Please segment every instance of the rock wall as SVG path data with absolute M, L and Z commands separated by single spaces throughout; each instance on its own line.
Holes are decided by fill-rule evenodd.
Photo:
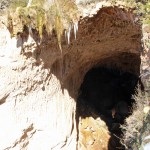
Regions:
M 32 56 L 27 58 L 26 56 L 20 55 L 21 47 L 17 48 L 16 47 L 17 42 L 15 38 L 11 39 L 8 31 L 4 27 L 1 31 L 1 49 L 0 55 L 1 59 L 0 64 L 0 79 L 1 83 L 0 88 L 0 132 L 1 130 L 0 138 L 1 140 L 0 145 L 0 149 L 12 149 L 16 150 L 27 149 L 33 150 L 34 149 L 40 150 L 45 149 L 66 149 L 66 147 L 69 149 L 76 149 L 76 132 L 75 109 L 75 102 L 66 89 L 62 91 L 60 82 L 55 75 L 51 73 L 51 68 L 46 68 L 42 62 L 38 63 Z M 28 43 L 30 43 L 29 47 L 34 50 L 34 44 L 30 37 Z M 59 68 L 54 68 L 57 70 Z
M 63 53 L 60 52 L 55 35 L 49 37 L 45 35 L 43 42 L 39 47 L 30 36 L 27 41 L 23 43 L 25 52 L 22 56 L 21 53 L 21 45 L 19 39 L 17 41 L 15 38 L 11 39 L 9 34 L 4 25 L 1 25 L 0 38 L 0 79 L 1 83 L 0 88 L 0 149 L 22 150 L 46 150 L 53 149 L 57 150 L 61 149 L 68 150 L 75 150 L 77 146 L 77 135 L 76 112 L 76 101 L 79 88 L 87 71 L 91 68 L 97 65 L 111 66 L 139 74 L 141 43 L 141 30 L 134 20 L 135 19 L 132 13 L 128 12 L 124 9 L 113 7 L 103 7 L 97 14 L 92 17 L 85 17 L 79 21 L 79 28 L 76 41 L 72 31 L 70 45 L 67 44 L 64 35 L 62 42 Z

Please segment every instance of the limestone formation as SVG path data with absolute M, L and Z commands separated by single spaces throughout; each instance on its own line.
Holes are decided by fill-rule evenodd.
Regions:
M 94 14 L 89 14 L 87 17 L 83 11 L 83 16 L 78 23 L 78 30 L 76 39 L 75 39 L 72 31 L 70 35 L 70 45 L 66 40 L 64 35 L 62 39 L 62 46 L 63 52 L 61 55 L 55 34 L 49 36 L 45 34 L 41 45 L 37 45 L 36 40 L 30 36 L 22 43 L 21 39 L 11 38 L 9 32 L 4 24 L 0 25 L 0 103 L 0 149 L 4 150 L 73 150 L 77 149 L 82 150 L 86 149 L 93 150 L 103 150 L 108 148 L 108 143 L 111 139 L 111 136 L 105 123 L 97 116 L 96 120 L 93 113 L 89 118 L 81 118 L 77 121 L 77 116 L 76 105 L 80 87 L 87 72 L 92 68 L 99 65 L 109 67 L 113 67 L 133 73 L 139 76 L 140 72 L 141 35 L 141 28 L 134 20 L 134 15 L 122 8 L 107 6 L 102 8 Z M 24 49 L 24 54 L 21 55 L 22 45 Z M 6 16 L 0 16 L 2 20 Z M 105 136 L 105 143 L 103 137 L 103 136 Z

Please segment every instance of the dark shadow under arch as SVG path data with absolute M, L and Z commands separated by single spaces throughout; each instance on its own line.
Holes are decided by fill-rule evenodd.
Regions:
M 112 66 L 113 63 L 110 63 L 111 68 L 109 65 L 97 65 L 93 68 L 88 71 L 84 77 L 84 79 L 80 87 L 79 94 L 77 101 L 77 125 L 79 122 L 79 117 L 83 118 L 90 117 L 94 117 L 90 111 L 89 113 L 89 109 L 91 111 L 102 119 L 106 124 L 109 130 L 111 137 L 108 144 L 108 150 L 124 149 L 123 145 L 120 142 L 120 140 L 122 133 L 121 129 L 119 128 L 121 124 L 123 124 L 126 117 L 128 117 L 132 112 L 131 113 L 131 108 L 134 102 L 132 95 L 134 95 L 136 90 L 136 87 L 139 82 L 141 83 L 139 77 L 137 73 L 138 71 L 136 73 L 122 70 Z M 78 127 L 78 132 L 80 132 L 79 129 Z M 90 108 L 85 108 L 88 107 Z

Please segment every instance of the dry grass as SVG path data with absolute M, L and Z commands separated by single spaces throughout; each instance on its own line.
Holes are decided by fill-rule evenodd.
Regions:
M 147 112 L 145 111 L 146 109 L 144 108 L 149 108 L 150 100 L 147 94 L 149 93 L 143 93 L 138 87 L 136 96 L 134 96 L 134 98 L 136 102 L 133 106 L 133 112 L 131 116 L 127 118 L 125 124 L 120 127 L 122 128 L 124 135 L 122 141 L 123 144 L 125 145 L 126 149 L 138 150 L 143 148 L 143 146 L 145 143 L 144 138 L 150 134 L 149 132 L 150 130 L 150 110 L 147 109 Z

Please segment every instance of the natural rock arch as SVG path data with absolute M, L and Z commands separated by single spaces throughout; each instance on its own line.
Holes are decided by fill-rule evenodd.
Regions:
M 134 15 L 130 12 L 128 12 L 124 9 L 116 7 L 104 7 L 99 10 L 96 15 L 90 18 L 90 17 L 83 18 L 79 23 L 79 28 L 76 41 L 74 40 L 72 35 L 70 45 L 67 45 L 64 37 L 62 40 L 62 47 L 63 51 L 62 56 L 57 45 L 54 43 L 57 43 L 55 38 L 50 38 L 47 44 L 43 44 L 41 53 L 37 60 L 33 59 L 30 55 L 22 56 L 16 54 L 17 50 L 6 46 L 6 50 L 2 52 L 7 59 L 8 56 L 8 66 L 5 64 L 1 64 L 2 67 L 0 77 L 7 88 L 7 90 L 2 87 L 1 99 L 0 100 L 1 108 L 0 117 L 5 116 L 11 120 L 10 123 L 13 124 L 14 130 L 9 130 L 8 120 L 2 120 L 3 124 L 0 124 L 0 128 L 4 131 L 1 135 L 3 140 L 0 144 L 0 149 L 12 148 L 25 149 L 42 149 L 63 149 L 74 150 L 77 146 L 77 136 L 76 103 L 78 95 L 78 92 L 83 81 L 85 74 L 93 67 L 99 65 L 112 67 L 113 66 L 139 75 L 140 65 L 141 41 L 141 30 L 134 20 Z M 8 131 L 10 136 L 6 138 L 7 141 L 3 138 Z M 32 44 L 30 44 L 28 49 L 31 54 Z M 5 54 L 10 50 L 10 57 Z M 11 52 L 17 55 L 11 56 Z M 7 114 L 5 112 L 11 114 L 11 117 Z M 17 78 L 16 82 L 12 81 Z M 85 146 L 83 142 L 81 145 Z M 17 43 L 13 42 L 12 45 Z
M 56 62 L 60 68 L 63 66 L 63 71 L 62 84 L 62 88 L 68 90 L 70 96 L 76 101 L 78 96 L 80 87 L 83 81 L 85 74 L 92 68 L 98 66 L 113 68 L 117 68 L 123 71 L 126 71 L 135 74 L 139 77 L 140 71 L 140 65 L 141 41 L 140 43 L 141 33 L 140 28 L 134 23 L 132 14 L 128 12 L 123 9 L 110 7 L 108 8 L 104 8 L 99 11 L 95 16 L 91 18 L 87 18 L 82 20 L 79 26 L 78 36 L 76 41 L 72 41 L 72 43 L 69 48 L 69 51 L 64 51 L 63 64 L 62 66 L 61 65 L 61 60 Z M 84 142 L 79 141 L 79 148 L 85 148 Z M 107 133 L 105 137 L 109 137 Z M 79 123 L 77 118 L 77 124 Z M 120 17 L 123 15 L 125 17 Z M 82 132 L 81 130 L 77 132 Z M 114 23 L 115 18 L 116 22 Z M 61 74 L 57 72 L 60 75 Z

